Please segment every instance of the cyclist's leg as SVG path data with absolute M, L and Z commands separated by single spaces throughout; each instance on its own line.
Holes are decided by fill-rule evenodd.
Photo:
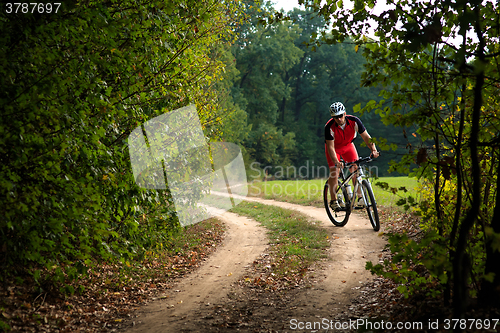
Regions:
M 344 148 L 342 152 L 342 156 L 347 163 L 352 162 L 353 162 L 359 159 L 359 157 L 355 146 L 352 142 Z M 352 179 L 353 183 L 353 191 L 355 187 L 357 182 L 357 175 L 355 174 Z M 351 173 L 355 172 L 357 169 L 357 165 L 353 165 L 349 169 Z M 361 194 L 361 189 L 360 187 L 358 188 L 357 197 L 359 198 Z
M 358 199 L 362 196 L 361 191 L 361 184 L 359 184 L 356 195 Z M 353 187 L 354 189 L 357 183 L 357 175 L 356 173 L 353 177 Z M 358 169 L 357 165 L 353 165 L 355 166 L 352 166 L 352 170 L 349 171 L 354 172 Z
M 330 195 L 331 200 L 336 200 L 337 198 L 336 191 L 338 186 L 338 182 L 339 174 L 340 169 L 335 166 L 329 167 L 330 171 L 330 175 L 328 180 Z
M 330 172 L 328 181 L 331 201 L 332 200 L 336 200 L 337 198 L 336 192 L 338 184 L 338 179 L 340 171 L 340 169 L 336 167 L 334 163 L 331 159 L 326 149 L 326 144 L 325 146 L 325 153 Z M 338 153 L 337 154 L 337 158 L 339 159 L 340 157 Z

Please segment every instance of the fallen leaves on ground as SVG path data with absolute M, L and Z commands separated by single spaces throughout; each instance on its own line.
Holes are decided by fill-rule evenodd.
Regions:
M 450 305 L 445 304 L 442 297 L 432 297 L 426 294 L 426 290 L 422 290 L 406 298 L 396 289 L 400 286 L 391 280 L 381 277 L 377 277 L 365 284 L 360 290 L 361 294 L 349 308 L 335 316 L 336 321 L 347 321 L 362 318 L 367 318 L 372 322 L 382 321 L 394 323 L 422 323 L 426 328 L 430 320 L 439 319 L 443 325 L 445 319 L 453 318 L 453 311 Z M 405 233 L 412 239 L 418 242 L 423 234 L 420 228 L 420 221 L 418 217 L 410 213 L 403 213 L 396 210 L 382 210 L 381 214 L 384 218 L 386 232 L 401 234 Z M 464 318 L 476 319 L 493 318 L 500 318 L 500 309 L 482 309 L 471 306 Z M 379 257 L 379 261 L 390 260 L 393 254 L 386 248 Z M 397 332 L 404 331 L 395 327 L 391 330 L 386 329 L 387 332 Z M 464 330 L 469 333 L 483 330 Z M 441 328 L 436 332 L 449 332 Z M 423 267 L 414 267 L 418 269 Z
M 174 281 L 200 265 L 222 240 L 225 226 L 211 220 L 194 225 L 185 230 L 187 239 L 196 239 L 196 242 L 186 241 L 185 245 L 174 253 L 167 251 L 160 253 L 149 253 L 143 261 L 124 264 L 114 264 L 104 263 L 95 265 L 87 277 L 78 281 L 73 287 L 78 291 L 80 286 L 84 286 L 84 291 L 71 296 L 62 294 L 52 288 L 38 285 L 27 277 L 22 285 L 9 281 L 0 285 L 0 331 L 8 329 L 2 323 L 7 323 L 13 332 L 108 332 L 119 328 L 123 322 L 131 316 L 131 312 L 150 301 L 161 297 L 166 290 L 171 288 Z
M 310 262 L 304 262 L 300 256 L 286 254 L 286 258 L 281 250 L 279 245 L 272 245 L 268 252 L 260 255 L 252 264 L 252 270 L 249 274 L 242 277 L 239 281 L 240 284 L 244 284 L 253 288 L 261 288 L 276 291 L 281 291 L 295 288 L 305 284 L 310 284 L 309 280 L 310 276 L 314 271 Z

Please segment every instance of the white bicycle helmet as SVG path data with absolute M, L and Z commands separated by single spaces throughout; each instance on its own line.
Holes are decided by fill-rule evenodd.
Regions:
M 330 112 L 332 117 L 338 116 L 346 112 L 344 105 L 340 102 L 334 102 L 330 107 Z

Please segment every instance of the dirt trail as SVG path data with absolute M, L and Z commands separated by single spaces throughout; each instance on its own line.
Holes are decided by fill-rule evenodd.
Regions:
M 166 332 L 197 331 L 193 323 L 199 321 L 205 309 L 209 310 L 213 304 L 226 302 L 229 293 L 237 280 L 244 275 L 245 271 L 258 256 L 265 251 L 267 244 L 265 229 L 253 220 L 227 212 L 218 217 L 228 225 L 227 235 L 222 246 L 197 270 L 184 278 L 161 299 L 142 308 L 134 320 L 134 326 L 126 332 Z M 279 325 L 285 331 L 298 331 L 290 329 L 290 320 L 295 319 L 299 321 L 312 321 L 324 318 L 333 320 L 333 316 L 349 306 L 353 298 L 359 295 L 359 290 L 363 283 L 371 279 L 370 273 L 364 269 L 366 261 L 377 262 L 385 241 L 374 232 L 367 218 L 362 217 L 358 214 L 352 214 L 347 225 L 341 228 L 333 226 L 323 209 L 249 197 L 245 200 L 278 206 L 283 208 L 296 210 L 320 221 L 329 233 L 331 244 L 328 261 L 321 263 L 321 269 L 317 270 L 313 287 L 301 290 L 294 298 L 292 307 L 287 307 L 285 313 L 280 314 Z
M 328 218 L 324 209 L 315 207 L 297 205 L 285 202 L 280 202 L 255 198 L 247 198 L 251 200 L 265 204 L 270 204 L 284 208 L 296 210 L 318 221 L 322 222 L 322 226 L 327 229 L 332 239 L 329 251 L 330 260 L 326 262 L 317 276 L 317 284 L 306 291 L 296 302 L 297 307 L 290 318 L 313 320 L 317 318 L 332 318 L 332 315 L 343 309 L 351 304 L 351 299 L 357 295 L 362 284 L 373 277 L 365 268 L 366 261 L 378 262 L 380 253 L 386 243 L 384 239 L 378 236 L 379 232 L 374 232 L 368 219 L 364 214 L 351 214 L 349 221 L 344 227 L 335 227 Z
M 227 226 L 226 236 L 221 247 L 203 263 L 201 267 L 184 278 L 161 299 L 140 309 L 137 317 L 134 321 L 134 326 L 126 332 L 147 332 L 152 333 L 179 332 L 184 319 L 195 309 L 202 307 L 206 307 L 223 300 L 230 288 L 258 256 L 264 251 L 268 244 L 265 229 L 255 221 L 226 211 L 219 217 Z

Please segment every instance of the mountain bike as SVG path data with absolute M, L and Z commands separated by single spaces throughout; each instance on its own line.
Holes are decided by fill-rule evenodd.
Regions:
M 365 179 L 362 166 L 372 161 L 372 156 L 358 159 L 359 160 L 349 163 L 344 163 L 346 169 L 357 164 L 357 170 L 351 173 L 346 177 L 343 169 L 340 170 L 337 189 L 337 199 L 341 208 L 334 211 L 329 207 L 329 185 L 327 180 L 324 187 L 324 204 L 327 214 L 334 225 L 340 227 L 345 226 L 348 221 L 350 214 L 357 209 L 366 209 L 369 219 L 374 231 L 379 231 L 380 225 L 376 202 L 369 179 Z M 356 206 L 358 189 L 361 185 L 361 201 L 363 206 Z M 352 192 L 350 189 L 351 185 L 349 183 L 354 176 L 357 175 L 357 181 Z

